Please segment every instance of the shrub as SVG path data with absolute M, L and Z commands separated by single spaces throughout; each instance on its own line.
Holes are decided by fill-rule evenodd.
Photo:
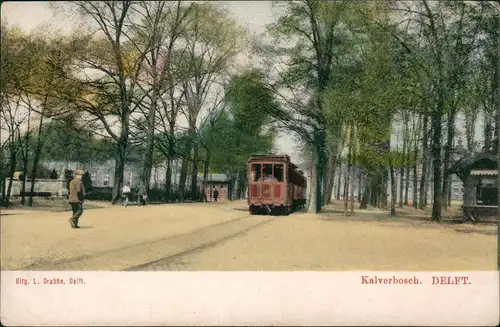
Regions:
M 86 197 L 87 199 L 92 200 L 111 201 L 112 199 L 112 188 L 108 187 L 95 187 L 92 189 L 92 193 L 88 194 Z

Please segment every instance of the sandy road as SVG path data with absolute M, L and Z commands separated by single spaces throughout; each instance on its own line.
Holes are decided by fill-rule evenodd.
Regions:
M 176 204 L 139 207 L 115 207 L 85 211 L 80 230 L 69 229 L 68 213 L 28 212 L 10 211 L 1 216 L 1 258 L 2 270 L 244 270 L 496 270 L 496 226 L 479 226 L 469 230 L 466 225 L 417 225 L 401 221 L 362 221 L 354 219 L 330 219 L 327 214 L 322 216 L 299 213 L 281 217 L 248 215 L 244 202 L 213 204 Z
M 3 211 L 1 218 L 1 258 L 2 270 L 122 270 L 167 257 L 215 242 L 219 239 L 224 239 L 267 220 L 272 217 L 249 216 L 248 212 L 241 210 L 232 210 L 232 204 L 185 204 L 153 205 L 145 207 L 130 206 L 126 208 L 119 206 L 85 211 L 78 230 L 70 229 L 68 221 L 69 213 L 65 212 L 17 211 Z

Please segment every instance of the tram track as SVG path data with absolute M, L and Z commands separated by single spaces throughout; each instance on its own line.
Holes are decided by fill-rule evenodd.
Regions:
M 68 270 L 96 270 L 119 271 L 131 271 L 148 270 L 152 267 L 164 266 L 169 261 L 194 252 L 201 251 L 244 234 L 249 231 L 272 221 L 274 217 L 248 215 L 215 224 L 187 232 L 136 244 L 132 244 L 122 247 L 76 257 L 54 261 L 44 261 L 35 263 L 16 270 L 27 270 L 46 271 L 57 270 L 61 271 Z

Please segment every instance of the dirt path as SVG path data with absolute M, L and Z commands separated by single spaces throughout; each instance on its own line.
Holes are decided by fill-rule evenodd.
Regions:
M 66 267 L 60 262 L 97 256 L 141 244 L 159 242 L 175 235 L 180 235 L 221 223 L 248 216 L 247 211 L 228 211 L 230 204 L 199 204 L 181 204 L 153 205 L 146 207 L 131 206 L 127 207 L 115 206 L 110 208 L 86 210 L 81 219 L 81 229 L 75 230 L 70 228 L 68 220 L 70 213 L 66 212 L 24 211 L 19 210 L 3 211 L 1 218 L 1 258 L 2 270 L 17 269 L 37 269 L 50 268 L 55 265 L 59 269 Z M 110 262 L 105 255 L 100 262 L 95 261 L 87 269 L 114 270 L 124 267 L 113 262 L 124 260 L 115 255 Z M 85 264 L 71 265 L 67 269 L 85 269 Z M 147 250 L 143 255 L 148 255 Z
M 496 270 L 496 236 L 476 233 L 462 233 L 449 228 L 441 228 L 436 226 L 420 227 L 397 222 L 388 223 L 376 222 L 334 221 L 318 220 L 316 216 L 305 214 L 278 219 L 255 230 L 250 231 L 244 236 L 216 246 L 203 252 L 192 254 L 178 258 L 168 265 L 150 267 L 155 270 L 176 269 L 180 266 L 190 270 L 360 270 Z
M 263 216 L 249 216 L 244 201 L 214 204 L 172 204 L 144 207 L 115 207 L 85 211 L 81 230 L 69 229 L 68 213 L 22 211 L 2 212 L 1 220 L 2 270 L 18 269 L 41 270 L 492 270 L 496 269 L 496 226 L 443 224 L 432 224 L 404 215 L 397 221 L 388 220 L 387 214 L 367 211 L 355 218 L 347 218 L 337 213 L 335 207 L 330 207 L 324 214 L 314 215 L 299 213 L 281 217 Z

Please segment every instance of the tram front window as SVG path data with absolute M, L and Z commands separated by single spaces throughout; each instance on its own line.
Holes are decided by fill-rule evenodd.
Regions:
M 283 182 L 284 179 L 283 166 L 282 164 L 275 164 L 274 167 L 274 176 L 277 182 Z
M 274 180 L 273 171 L 273 165 L 271 164 L 264 164 L 263 167 L 263 176 L 262 180 L 265 181 L 272 181 Z
M 261 177 L 261 164 L 254 164 L 252 165 L 251 180 L 254 182 L 258 181 Z

